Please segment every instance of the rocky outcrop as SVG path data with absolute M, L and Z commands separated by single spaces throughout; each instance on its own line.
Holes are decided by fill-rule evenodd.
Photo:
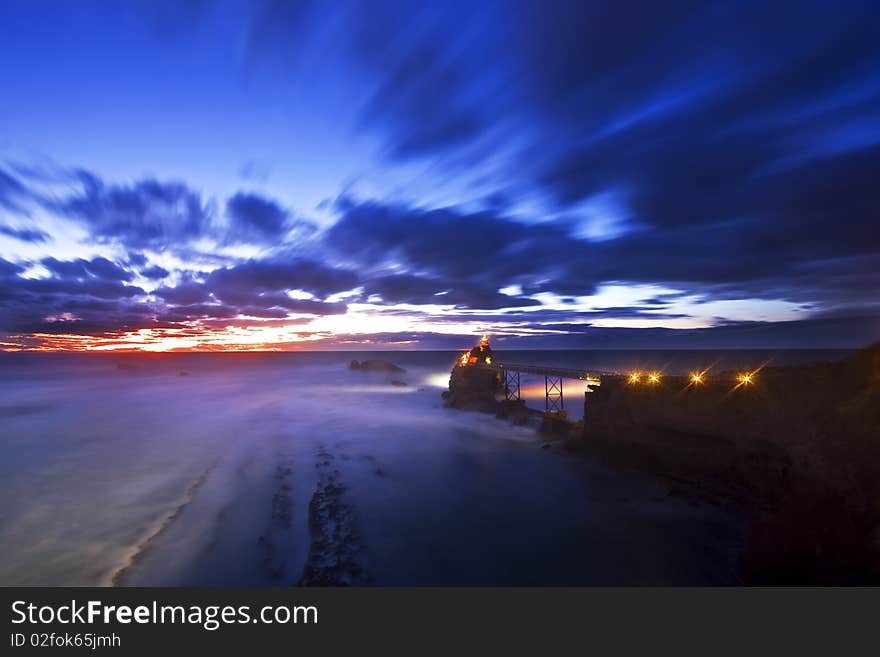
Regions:
M 368 372 L 402 372 L 406 370 L 388 361 L 381 359 L 369 359 L 363 361 L 351 360 L 349 367 L 352 370 Z
M 475 366 L 460 366 L 456 365 L 451 373 L 448 391 L 443 393 L 446 407 L 467 410 L 497 413 L 500 407 L 500 403 L 497 398 L 499 394 L 503 394 L 503 388 L 500 379 L 499 371 L 491 368 Z

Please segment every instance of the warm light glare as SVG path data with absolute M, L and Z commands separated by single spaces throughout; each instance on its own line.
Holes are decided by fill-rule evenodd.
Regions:
M 640 377 L 639 373 L 631 373 L 629 376 L 629 383 L 634 384 L 639 383 L 640 379 Z
M 745 385 L 751 384 L 753 380 L 753 373 L 745 373 L 740 375 L 739 375 L 738 379 L 740 384 Z
M 489 357 L 487 356 L 485 360 L 486 364 L 489 365 L 490 365 L 492 361 L 491 357 Z
M 651 373 L 648 378 L 649 382 L 652 383 L 657 383 L 661 380 L 659 374 L 655 373 Z
M 703 383 L 703 373 L 699 372 L 696 372 L 691 374 L 691 379 L 692 383 L 697 384 L 699 384 Z

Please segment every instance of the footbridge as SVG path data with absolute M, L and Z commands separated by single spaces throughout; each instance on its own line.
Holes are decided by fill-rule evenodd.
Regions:
M 545 384 L 545 409 L 549 412 L 558 412 L 564 410 L 565 399 L 563 385 L 564 379 L 584 381 L 589 386 L 596 386 L 601 385 L 601 377 L 606 376 L 614 376 L 619 374 L 611 372 L 600 372 L 589 370 L 510 363 L 499 363 L 492 366 L 485 366 L 502 371 L 506 400 L 521 400 L 521 374 L 543 376 Z

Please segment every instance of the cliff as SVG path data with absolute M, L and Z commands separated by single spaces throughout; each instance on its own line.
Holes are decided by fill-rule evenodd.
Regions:
M 717 449 L 722 446 L 769 455 L 801 472 L 822 478 L 843 478 L 839 470 L 868 465 L 871 471 L 880 472 L 880 349 L 879 343 L 841 362 L 762 369 L 749 385 L 737 385 L 735 373 L 721 373 L 701 384 L 692 384 L 684 377 L 663 377 L 658 384 L 631 384 L 624 378 L 608 378 L 588 397 L 583 428 L 583 441 L 610 439 L 624 443 L 657 443 L 688 444 L 689 449 Z
M 880 581 L 880 346 L 879 342 L 841 362 L 762 369 L 750 384 L 737 386 L 734 373 L 723 373 L 696 386 L 683 377 L 665 377 L 657 384 L 629 384 L 625 378 L 605 378 L 597 391 L 588 396 L 582 435 L 569 443 L 572 449 L 667 478 L 684 489 L 740 506 L 756 514 L 752 537 L 743 559 L 748 580 L 758 583 L 860 583 Z

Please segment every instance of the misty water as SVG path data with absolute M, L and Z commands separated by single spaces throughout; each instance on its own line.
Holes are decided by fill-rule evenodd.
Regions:
M 339 583 L 393 585 L 510 584 L 705 584 L 735 582 L 735 554 L 743 535 L 742 520 L 713 506 L 676 495 L 665 483 L 603 466 L 546 443 L 533 426 L 517 427 L 488 415 L 443 409 L 441 396 L 456 354 L 433 352 L 374 354 L 340 353 L 128 355 L 110 354 L 2 354 L 0 363 L 0 585 L 289 585 L 328 578 Z M 652 368 L 683 371 L 695 367 L 749 366 L 828 358 L 828 353 L 584 352 L 522 352 L 498 356 L 514 361 L 609 369 Z M 384 357 L 406 368 L 403 373 L 368 373 L 348 370 L 349 360 Z M 568 409 L 578 416 L 585 392 L 574 381 L 566 387 Z M 543 383 L 525 387 L 532 407 L 542 406 Z

